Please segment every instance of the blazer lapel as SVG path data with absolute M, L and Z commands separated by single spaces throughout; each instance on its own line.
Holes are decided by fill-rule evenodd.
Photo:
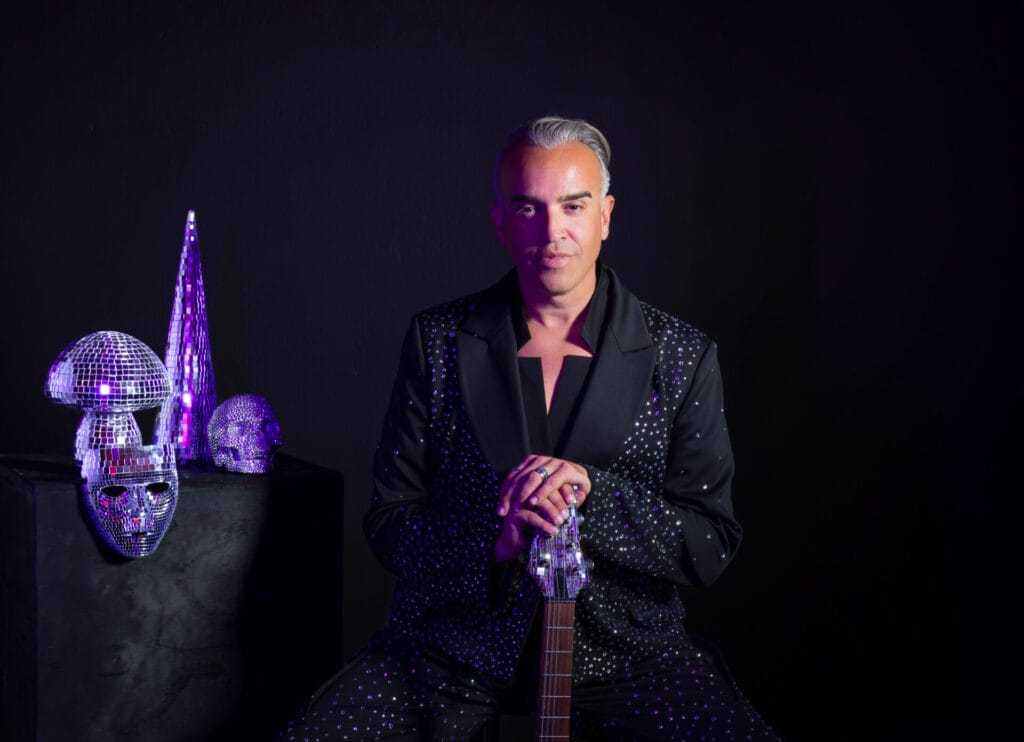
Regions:
M 638 299 L 621 284 L 613 271 L 605 267 L 609 274 L 607 320 L 580 405 L 563 452 L 564 459 L 605 468 L 616 458 L 651 392 L 651 386 L 657 352 L 645 323 Z
M 515 271 L 511 271 L 496 285 L 481 293 L 476 305 L 463 322 L 456 337 L 457 359 L 460 386 L 471 425 L 483 453 L 501 478 L 529 454 L 528 436 L 517 364 L 517 344 L 509 313 L 514 294 Z
M 607 318 L 584 394 L 563 452 L 565 460 L 605 467 L 618 456 L 650 393 L 657 352 L 642 316 L 639 300 L 621 284 L 613 270 L 605 267 L 609 275 Z M 466 410 L 484 456 L 502 477 L 530 453 L 517 361 L 517 343 L 508 310 L 515 295 L 516 274 L 513 270 L 494 286 L 481 293 L 476 304 L 461 325 L 456 338 L 458 373 Z

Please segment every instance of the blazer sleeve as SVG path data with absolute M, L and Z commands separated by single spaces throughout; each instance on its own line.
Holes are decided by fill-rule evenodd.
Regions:
M 742 529 L 734 517 L 731 496 L 734 463 L 724 412 L 724 401 L 715 343 L 709 342 L 696 367 L 691 385 L 685 393 L 668 432 L 666 465 L 659 487 L 648 487 L 629 477 L 629 466 L 587 467 L 593 488 L 583 510 L 585 516 L 581 531 L 583 552 L 599 566 L 602 561 L 679 584 L 705 586 L 717 579 L 734 556 L 741 541 Z
M 424 519 L 429 519 L 430 507 L 427 487 L 428 467 L 426 447 L 421 443 L 426 439 L 429 420 L 427 402 L 430 396 L 430 381 L 417 319 L 413 317 L 404 339 L 399 363 L 380 439 L 374 455 L 371 505 L 363 520 L 364 533 L 372 551 L 385 568 L 399 576 L 403 573 L 403 545 L 424 526 Z
M 451 502 L 442 507 L 432 489 L 439 465 L 432 407 L 432 370 L 426 355 L 430 348 L 424 342 L 418 318 L 413 318 L 404 340 L 399 364 L 380 440 L 374 456 L 371 505 L 363 520 L 363 529 L 371 550 L 384 567 L 411 586 L 433 591 L 444 589 L 466 596 L 486 596 L 492 579 L 492 553 L 499 520 L 496 514 L 471 519 L 453 517 Z

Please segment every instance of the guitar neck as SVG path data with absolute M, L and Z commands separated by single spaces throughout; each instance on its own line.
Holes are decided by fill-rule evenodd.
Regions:
M 527 569 L 537 582 L 544 599 L 544 616 L 541 651 L 535 738 L 538 742 L 570 739 L 570 721 L 575 610 L 575 599 L 579 591 L 589 583 L 588 565 L 582 558 L 578 527 L 583 518 L 577 514 L 574 496 L 568 503 L 568 516 L 554 535 L 535 534 L 531 546 Z M 577 488 L 573 485 L 574 495 Z
M 570 738 L 570 721 L 575 601 L 564 601 L 546 600 L 544 604 L 544 620 L 541 647 L 541 654 L 535 738 L 537 742 Z

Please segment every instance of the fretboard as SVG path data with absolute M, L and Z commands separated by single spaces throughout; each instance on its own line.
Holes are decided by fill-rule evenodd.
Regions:
M 543 740 L 568 740 L 570 736 L 570 721 L 575 602 L 547 600 L 544 604 L 544 621 L 541 646 L 541 655 L 535 740 L 539 742 Z

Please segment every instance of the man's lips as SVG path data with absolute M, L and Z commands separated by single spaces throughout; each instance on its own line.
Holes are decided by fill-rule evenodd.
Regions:
M 540 263 L 546 267 L 562 267 L 568 263 L 572 257 L 571 255 L 563 253 L 552 253 L 541 256 Z

